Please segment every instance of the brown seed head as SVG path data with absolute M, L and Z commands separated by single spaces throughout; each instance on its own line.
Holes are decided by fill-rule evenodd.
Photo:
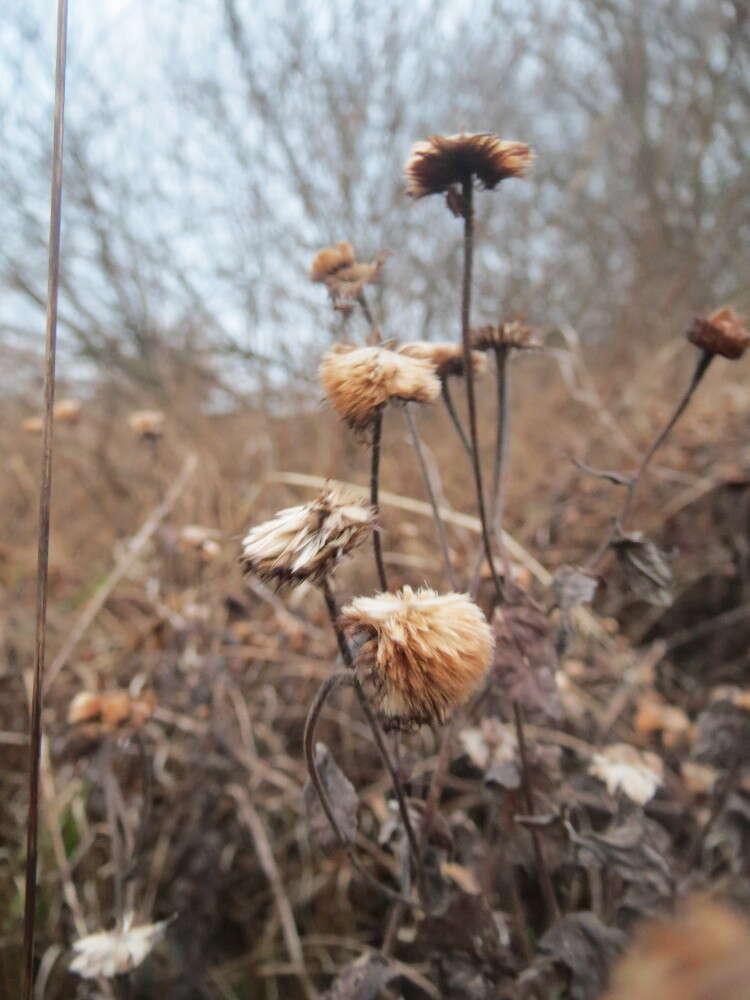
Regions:
M 395 399 L 419 402 L 433 402 L 440 393 L 440 383 L 433 366 L 429 361 L 412 357 L 379 347 L 356 347 L 341 344 L 334 347 L 325 354 L 319 367 L 318 373 L 327 397 L 335 412 L 355 430 L 364 430 L 371 422 L 377 411 L 389 401 Z
M 67 720 L 70 725 L 94 724 L 89 733 L 93 736 L 114 731 L 123 725 L 131 725 L 137 728 L 143 725 L 151 716 L 156 706 L 156 698 L 152 691 L 143 692 L 137 697 L 132 696 L 126 691 L 117 690 L 108 692 L 100 692 L 80 691 L 69 705 Z
M 397 348 L 398 353 L 429 361 L 434 365 L 438 376 L 442 379 L 451 376 L 460 376 L 464 374 L 465 370 L 463 349 L 461 345 L 448 342 L 436 342 L 419 341 L 402 345 Z M 487 367 L 484 357 L 476 351 L 472 351 L 471 356 L 472 369 L 475 376 L 481 376 Z
M 750 344 L 750 333 L 744 325 L 743 320 L 731 307 L 724 307 L 715 311 L 706 317 L 696 317 L 686 336 L 693 344 L 707 352 L 733 360 L 741 358 Z
M 472 346 L 476 351 L 488 351 L 500 346 L 506 346 L 518 349 L 529 349 L 541 347 L 541 343 L 536 337 L 534 329 L 528 326 L 520 320 L 513 320 L 508 322 L 492 325 L 487 325 L 471 329 L 470 334 Z
M 130 414 L 128 418 L 128 424 L 131 430 L 141 437 L 147 439 L 154 439 L 163 435 L 164 431 L 165 415 L 162 411 L 154 410 L 139 410 Z
M 244 572 L 254 574 L 261 579 L 278 587 L 296 585 L 306 580 L 318 582 L 330 573 L 341 558 L 363 542 L 375 526 L 375 511 L 353 491 L 338 487 L 331 487 L 310 503 L 282 510 L 269 521 L 251 529 L 243 540 L 240 560 Z
M 415 591 L 407 586 L 395 593 L 380 593 L 371 598 L 358 597 L 341 611 L 341 624 L 351 638 L 355 651 L 355 667 L 375 710 L 387 729 L 412 730 L 423 724 L 441 724 L 456 707 L 466 702 L 479 686 L 490 665 L 494 642 L 491 630 L 480 608 L 464 594 L 451 593 L 440 595 L 426 588 Z
M 40 416 L 33 416 L 23 420 L 22 425 L 22 429 L 26 432 L 32 434 L 38 434 L 42 433 L 44 426 L 44 419 Z
M 672 918 L 646 922 L 639 929 L 632 944 L 614 968 L 609 989 L 603 1000 L 705 1000 L 710 997 L 725 1000 L 749 1000 L 750 989 L 750 924 L 736 912 L 712 900 L 699 898 L 688 901 Z
M 55 422 L 74 424 L 79 421 L 82 411 L 82 404 L 79 400 L 71 398 L 66 398 L 58 401 L 54 406 L 53 414 Z
M 405 166 L 407 181 L 407 194 L 414 198 L 445 192 L 468 177 L 476 177 L 484 188 L 492 189 L 502 180 L 513 177 L 522 177 L 532 164 L 533 154 L 525 143 L 504 141 L 490 133 L 463 133 L 450 136 L 433 136 L 414 145 Z
M 327 247 L 320 250 L 313 260 L 310 271 L 310 277 L 313 282 L 324 282 L 342 269 L 354 265 L 355 261 L 354 247 L 348 242 L 338 242 L 335 247 Z

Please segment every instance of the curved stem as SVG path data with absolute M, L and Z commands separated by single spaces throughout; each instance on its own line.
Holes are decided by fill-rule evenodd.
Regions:
M 379 513 L 379 481 L 380 459 L 383 413 L 381 408 L 374 417 L 372 428 L 370 494 L 370 504 L 374 508 L 376 517 Z M 388 590 L 386 573 L 383 559 L 380 533 L 377 528 L 373 533 L 373 548 L 380 587 L 384 591 Z
M 349 672 L 340 671 L 332 675 L 323 682 L 310 707 L 305 723 L 303 741 L 305 758 L 310 779 L 329 823 L 352 865 L 361 877 L 391 900 L 410 906 L 418 905 L 405 896 L 390 889 L 364 869 L 357 858 L 353 845 L 348 841 L 341 830 L 320 777 L 315 756 L 315 731 L 321 712 L 328 697 L 341 686 L 355 686 L 355 680 Z
M 422 443 L 417 427 L 411 403 L 406 402 L 403 408 L 406 421 L 417 457 L 425 486 L 431 506 L 447 578 L 452 589 L 457 591 L 457 585 L 449 554 L 445 526 L 440 513 L 429 470 L 427 466 Z
M 460 439 L 466 453 L 471 460 L 471 447 L 455 407 L 447 378 L 443 377 L 441 380 L 441 394 L 447 411 Z
M 461 323 L 469 422 L 469 433 L 471 445 L 471 454 L 483 543 L 498 602 L 502 601 L 502 587 L 494 564 L 485 503 L 479 450 L 475 390 L 470 341 L 471 289 L 474 242 L 474 225 L 472 176 L 468 174 L 463 180 L 462 187 L 464 214 L 464 258 L 461 311 Z

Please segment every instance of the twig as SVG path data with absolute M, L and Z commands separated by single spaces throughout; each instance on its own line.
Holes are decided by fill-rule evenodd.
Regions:
M 42 708 L 46 637 L 46 626 L 52 472 L 53 424 L 61 231 L 65 91 L 67 43 L 67 0 L 58 0 L 54 114 L 48 260 L 48 276 L 44 389 L 44 417 L 39 505 L 38 545 L 36 588 L 36 627 L 32 697 L 31 701 L 27 836 L 25 875 L 23 950 L 24 955 L 22 997 L 26 1000 L 32 999 L 36 902 L 40 770 L 42 735 Z
M 459 417 L 454 404 L 447 376 L 441 379 L 441 393 L 444 404 L 455 429 L 468 456 L 471 458 L 471 447 L 462 424 Z
M 370 495 L 370 504 L 374 508 L 376 517 L 379 513 L 379 480 L 380 458 L 383 412 L 381 407 L 377 412 L 373 420 L 372 429 L 371 458 Z M 377 528 L 373 533 L 373 548 L 380 587 L 384 591 L 388 590 L 386 573 L 382 553 L 382 546 L 380 532 Z
M 502 602 L 503 596 L 501 583 L 494 564 L 484 496 L 478 437 L 475 390 L 470 338 L 471 292 L 474 234 L 473 190 L 471 173 L 463 178 L 462 186 L 464 221 L 464 258 L 461 309 L 461 325 L 467 395 L 472 464 L 485 554 L 492 578 L 498 603 Z
M 410 434 L 413 446 L 419 462 L 420 468 L 432 511 L 447 578 L 452 590 L 456 591 L 457 585 L 449 553 L 444 523 L 441 517 L 430 474 L 425 459 L 423 448 L 411 404 L 406 402 L 403 407 L 405 418 Z
M 232 785 L 229 789 L 230 794 L 236 799 L 240 815 L 252 836 L 258 859 L 271 887 L 280 921 L 288 954 L 294 965 L 306 996 L 314 1000 L 319 996 L 309 977 L 305 963 L 304 955 L 291 904 L 276 862 L 266 829 L 260 816 L 254 807 L 245 789 L 238 785 Z

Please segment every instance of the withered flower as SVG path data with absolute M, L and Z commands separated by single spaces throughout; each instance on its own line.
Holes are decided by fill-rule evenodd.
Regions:
M 501 346 L 511 347 L 517 349 L 531 349 L 541 347 L 541 342 L 537 339 L 535 330 L 518 319 L 494 325 L 486 325 L 472 329 L 470 333 L 471 343 L 474 350 L 479 351 L 488 351 Z
M 82 411 L 82 405 L 81 401 L 71 398 L 64 398 L 55 403 L 53 411 L 54 420 L 59 423 L 65 423 L 74 424 L 79 421 Z
M 313 282 L 325 284 L 334 307 L 343 312 L 349 312 L 362 293 L 365 285 L 378 280 L 383 263 L 388 255 L 385 251 L 381 252 L 370 262 L 357 261 L 352 243 L 340 242 L 334 247 L 327 247 L 318 252 L 313 261 L 310 271 L 310 277 Z
M 69 706 L 67 720 L 70 725 L 86 725 L 88 734 L 92 737 L 116 731 L 120 727 L 128 725 L 138 728 L 146 723 L 156 709 L 156 698 L 153 691 L 146 691 L 137 696 L 131 696 L 127 691 L 117 690 L 106 692 L 95 692 L 83 690 L 75 696 Z
M 164 432 L 165 415 L 162 411 L 154 410 L 142 410 L 135 411 L 129 415 L 128 422 L 129 428 L 140 437 L 146 440 L 154 440 L 162 436 Z
M 110 979 L 129 972 L 141 964 L 164 935 L 171 920 L 137 926 L 133 926 L 134 915 L 130 911 L 124 918 L 122 927 L 106 932 L 98 932 L 79 939 L 73 943 L 74 957 L 70 964 L 70 970 L 84 978 L 95 979 L 102 977 Z
M 644 805 L 652 798 L 662 781 L 663 763 L 656 754 L 646 751 L 640 752 L 630 744 L 618 743 L 606 747 L 595 755 L 589 767 L 589 773 L 605 783 L 610 794 L 613 795 L 620 791 L 634 802 Z
M 315 283 L 323 282 L 342 269 L 353 265 L 355 261 L 354 248 L 350 242 L 338 242 L 335 247 L 327 247 L 320 250 L 313 260 L 310 271 L 310 279 Z
M 750 331 L 744 326 L 743 318 L 730 307 L 724 307 L 716 310 L 706 317 L 696 317 L 687 334 L 689 341 L 706 352 L 733 360 L 741 358 L 750 344 Z
M 440 383 L 432 363 L 423 359 L 413 358 L 381 347 L 357 347 L 342 344 L 335 346 L 324 355 L 317 371 L 328 399 L 336 413 L 355 430 L 364 430 L 382 406 L 394 399 L 419 402 L 433 402 L 440 393 Z
M 23 430 L 27 433 L 36 434 L 42 433 L 44 426 L 44 419 L 40 416 L 32 416 L 23 420 L 21 425 Z
M 504 179 L 524 176 L 532 163 L 533 155 L 528 145 L 519 142 L 504 141 L 492 133 L 463 133 L 449 136 L 433 136 L 414 145 L 405 166 L 407 181 L 407 194 L 414 198 L 446 192 L 454 185 L 461 183 L 465 178 L 475 176 L 484 188 L 492 189 Z
M 443 379 L 452 376 L 461 376 L 465 373 L 464 355 L 462 345 L 448 342 L 437 342 L 419 341 L 401 345 L 397 348 L 397 352 L 411 357 L 426 360 L 433 364 L 439 378 Z M 485 358 L 476 351 L 472 351 L 471 356 L 472 369 L 475 378 L 485 373 L 486 366 Z
M 329 574 L 339 560 L 364 541 L 375 527 L 375 513 L 372 507 L 364 503 L 357 493 L 340 487 L 333 487 L 326 490 L 310 503 L 285 509 L 277 513 L 271 520 L 251 529 L 243 540 L 240 560 L 243 570 L 279 587 L 286 585 L 293 586 L 305 581 L 319 582 Z
M 376 712 L 387 729 L 413 730 L 424 724 L 441 724 L 456 707 L 466 702 L 477 689 L 486 674 L 492 657 L 494 642 L 491 630 L 481 610 L 467 595 L 455 593 L 440 595 L 426 587 L 415 591 L 406 586 L 396 593 L 380 593 L 371 598 L 358 597 L 342 610 L 340 622 L 352 641 L 355 652 L 355 668 Z

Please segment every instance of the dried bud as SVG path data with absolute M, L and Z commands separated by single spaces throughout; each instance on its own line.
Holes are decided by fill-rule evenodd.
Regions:
M 328 399 L 336 413 L 355 430 L 363 430 L 367 428 L 380 408 L 390 400 L 396 399 L 420 402 L 433 402 L 440 393 L 440 383 L 432 363 L 378 347 L 354 347 L 350 345 L 337 345 L 324 355 L 319 368 L 319 376 Z
M 644 806 L 654 795 L 662 780 L 663 767 L 661 759 L 655 754 L 646 751 L 640 752 L 629 744 L 619 743 L 608 746 L 594 756 L 589 767 L 589 773 L 606 784 L 608 792 L 613 795 L 620 791 L 633 801 Z
M 296 585 L 308 579 L 316 583 L 329 574 L 340 559 L 364 541 L 375 526 L 375 513 L 373 508 L 363 503 L 358 494 L 336 486 L 325 491 L 310 503 L 282 510 L 273 519 L 250 530 L 243 540 L 241 562 L 244 572 L 255 574 L 263 580 L 277 586 Z
M 750 344 L 750 333 L 744 325 L 743 320 L 731 307 L 724 307 L 715 311 L 706 317 L 696 317 L 687 334 L 688 340 L 701 349 L 713 355 L 720 355 L 728 359 L 735 360 L 741 358 Z
M 443 723 L 453 709 L 466 702 L 479 686 L 490 664 L 494 644 L 491 630 L 479 607 L 465 595 L 453 593 L 441 595 L 427 588 L 414 591 L 408 586 L 396 593 L 380 593 L 371 598 L 357 598 L 342 610 L 341 623 L 352 639 L 356 651 L 355 666 L 376 711 L 387 729 L 413 730 L 424 724 Z
M 504 179 L 523 176 L 532 164 L 533 154 L 525 143 L 503 141 L 491 133 L 463 133 L 450 136 L 432 136 L 425 141 L 418 142 L 413 146 L 405 167 L 407 182 L 407 194 L 414 198 L 446 192 L 455 184 L 461 184 L 465 179 L 476 177 L 484 188 L 492 189 Z
M 464 355 L 462 345 L 445 342 L 437 342 L 419 341 L 402 345 L 397 348 L 398 353 L 431 362 L 434 366 L 438 376 L 442 379 L 451 376 L 462 376 L 465 372 Z M 472 370 L 475 378 L 485 373 L 486 365 L 484 357 L 476 351 L 471 351 L 471 358 Z
M 154 440 L 163 435 L 164 431 L 165 415 L 162 411 L 152 410 L 142 410 L 140 411 L 135 411 L 128 416 L 128 424 L 130 429 L 143 439 L 149 439 Z
M 513 320 L 495 325 L 487 325 L 475 328 L 470 331 L 470 335 L 472 346 L 476 351 L 488 351 L 501 346 L 510 347 L 516 349 L 529 349 L 538 348 L 542 346 L 536 335 L 536 331 L 520 320 Z

